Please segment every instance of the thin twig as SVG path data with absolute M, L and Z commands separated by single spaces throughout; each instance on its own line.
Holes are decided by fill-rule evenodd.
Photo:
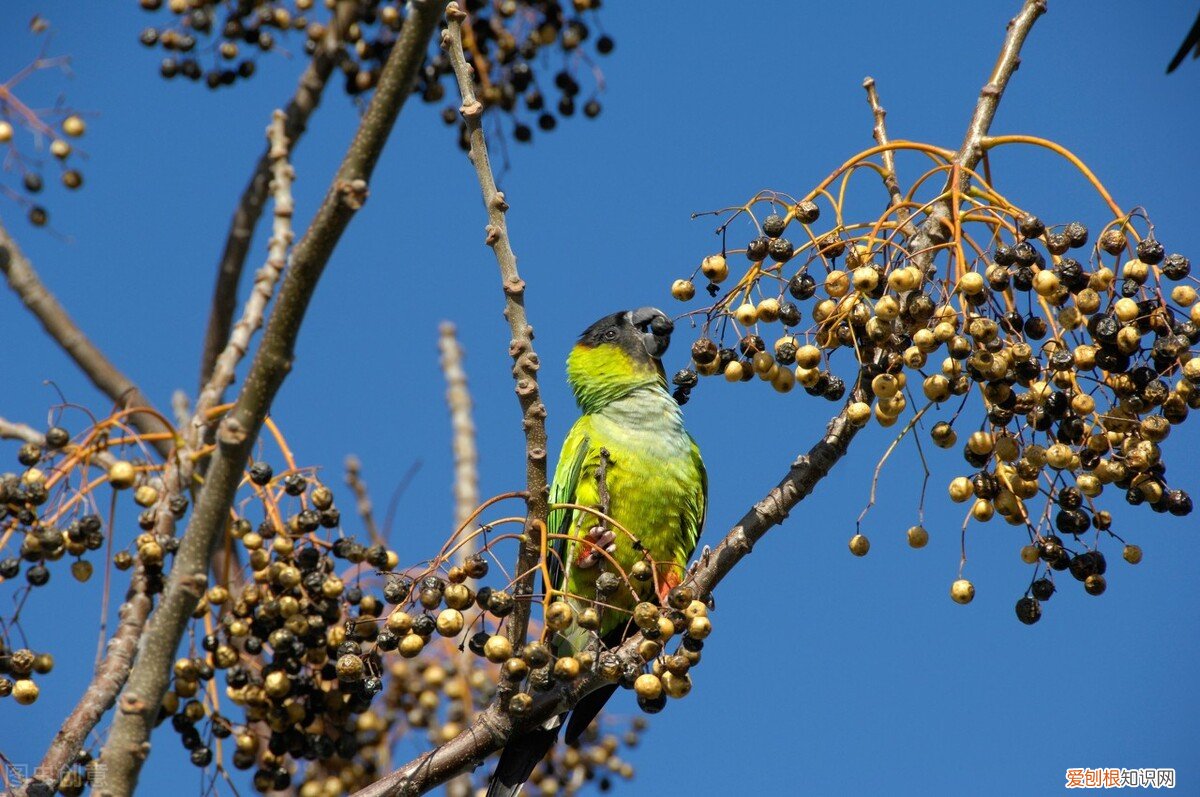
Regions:
M 104 785 L 96 794 L 128 797 L 134 790 L 141 767 L 149 751 L 149 738 L 158 709 L 169 682 L 172 660 L 190 616 L 208 584 L 207 570 L 213 549 L 225 529 L 230 510 L 249 455 L 271 405 L 293 362 L 295 345 L 306 312 L 321 275 L 345 229 L 367 198 L 368 181 L 410 90 L 444 5 L 440 0 L 413 0 L 396 42 L 381 71 L 378 85 L 325 199 L 293 253 L 261 341 L 234 406 L 219 424 L 216 436 L 217 446 L 187 529 L 174 560 L 162 600 L 145 634 L 101 755 L 107 767 Z
M 463 362 L 463 349 L 457 337 L 454 324 L 447 322 L 440 325 L 439 346 L 443 375 L 447 385 L 446 398 L 451 420 L 454 464 L 454 527 L 461 527 L 472 514 L 479 503 L 478 460 L 474 423 L 472 417 L 472 401 Z M 460 562 L 478 551 L 477 539 L 459 549 L 457 558 Z
M 8 421 L 0 416 L 0 439 L 10 439 L 41 446 L 45 445 L 45 439 L 43 434 L 32 427 L 24 424 Z
M 381 534 L 374 516 L 373 506 L 368 489 L 362 478 L 362 465 L 358 457 L 354 455 L 348 455 L 345 459 L 344 465 L 345 471 L 345 482 L 350 488 L 356 499 L 356 510 L 371 540 L 377 544 L 384 544 L 384 538 Z
M 190 399 L 187 393 L 182 390 L 175 390 L 172 395 L 171 405 L 172 407 L 172 418 L 178 429 L 186 429 L 188 423 L 192 417 L 192 413 Z
M 907 207 L 902 207 L 903 195 L 899 185 L 895 162 L 894 150 L 888 149 L 881 154 L 885 172 L 884 183 L 889 194 L 891 206 L 898 208 L 897 213 L 904 237 L 911 237 L 915 231 L 909 221 L 910 212 Z M 889 142 L 885 121 L 886 113 L 880 102 L 874 78 L 869 76 L 864 79 L 863 84 L 874 119 L 873 133 L 874 139 L 879 146 L 886 146 Z
M 218 267 L 200 367 L 200 385 L 209 381 L 218 356 L 224 349 L 229 338 L 237 301 L 237 292 L 254 233 L 264 208 L 270 190 L 272 160 L 269 145 L 261 155 L 234 211 Z M 323 92 L 336 65 L 336 57 L 345 31 L 357 17 L 356 3 L 341 0 L 335 8 L 334 17 L 320 46 L 312 56 L 298 83 L 294 95 L 285 107 L 284 133 L 293 152 L 298 141 L 306 131 L 309 119 L 320 103 Z
M 198 450 L 210 421 L 207 415 L 209 410 L 216 406 L 233 379 L 238 365 L 248 350 L 252 336 L 262 325 L 266 307 L 274 294 L 276 284 L 286 264 L 287 254 L 294 236 L 291 223 L 295 207 L 290 187 L 295 174 L 287 159 L 290 143 L 285 134 L 285 113 L 276 110 L 268 130 L 271 182 L 273 197 L 273 228 L 265 264 L 256 274 L 254 287 L 238 322 L 233 328 L 223 349 L 214 362 L 211 375 L 201 391 L 187 432 L 189 449 Z
M 509 206 L 502 193 L 497 190 L 481 125 L 483 106 L 475 97 L 471 72 L 463 51 L 462 23 L 466 16 L 455 2 L 447 7 L 448 30 L 443 32 L 442 46 L 447 50 L 456 76 L 462 101 L 460 110 L 467 127 L 470 159 L 475 168 L 488 216 L 485 242 L 493 249 L 499 268 L 506 301 L 504 314 L 509 323 L 512 337 L 508 350 L 514 361 L 513 373 L 522 413 L 526 447 L 527 520 L 515 570 L 521 576 L 514 588 L 516 608 L 509 618 L 506 631 L 514 646 L 525 643 L 532 601 L 521 599 L 532 594 L 535 571 L 544 539 L 548 509 L 547 462 L 545 422 L 546 410 L 541 399 L 537 376 L 540 363 L 533 346 L 533 330 L 528 322 L 524 305 L 525 284 L 517 269 L 517 261 L 508 236 L 505 213 Z
M 45 437 L 43 433 L 28 425 L 9 421 L 0 416 L 0 439 L 12 439 L 34 444 L 44 448 L 46 444 Z M 116 462 L 116 457 L 107 451 L 93 451 L 90 456 L 91 461 L 106 470 Z
M 934 204 L 916 233 L 910 238 L 909 247 L 916 265 L 925 272 L 929 271 L 934 256 L 940 247 L 948 241 L 953 227 L 951 220 L 953 210 L 949 196 L 950 184 L 957 179 L 959 191 L 965 193 L 969 186 L 970 174 L 982 159 L 984 151 L 981 142 L 987 135 L 1008 82 L 1019 65 L 1021 48 L 1034 23 L 1046 10 L 1046 0 L 1024 0 L 1021 11 L 1010 21 L 1000 53 L 987 82 L 982 88 L 972 117 L 960 148 L 950 162 L 958 168 L 950 171 L 947 186 L 948 198 Z
M 120 371 L 94 343 L 87 337 L 45 285 L 5 228 L 0 223 L 0 272 L 4 273 L 9 286 L 41 324 L 54 341 L 68 354 L 95 386 L 119 407 L 137 407 L 152 408 L 152 404 L 132 380 Z M 172 431 L 152 413 L 138 412 L 131 415 L 128 420 L 140 433 L 149 434 Z M 155 440 L 151 443 L 162 457 L 168 456 L 172 447 L 171 437 Z

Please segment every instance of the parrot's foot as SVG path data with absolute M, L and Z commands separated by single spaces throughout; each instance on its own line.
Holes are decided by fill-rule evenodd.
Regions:
M 581 540 L 581 549 L 576 561 L 576 566 L 582 569 L 590 568 L 598 564 L 602 557 L 601 550 L 610 554 L 615 553 L 615 547 L 616 534 L 611 530 L 602 526 L 592 528 Z
M 695 576 L 698 570 L 703 566 L 707 566 L 711 555 L 711 548 L 705 544 L 699 557 L 692 562 L 688 569 L 686 580 L 692 580 Z
M 685 582 L 694 580 L 697 573 L 702 566 L 707 566 L 711 557 L 712 551 L 709 545 L 705 545 L 699 557 L 689 566 Z M 704 597 L 704 601 L 709 609 L 715 609 L 715 599 L 711 593 Z

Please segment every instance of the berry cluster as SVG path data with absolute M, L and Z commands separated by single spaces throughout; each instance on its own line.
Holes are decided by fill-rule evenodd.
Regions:
M 685 587 L 677 587 L 664 607 L 646 601 L 628 613 L 644 637 L 640 650 L 651 671 L 626 672 L 599 646 L 572 652 L 561 641 L 576 628 L 595 631 L 606 608 L 602 601 L 625 584 L 653 593 L 652 565 L 642 561 L 626 575 L 603 577 L 603 593 L 575 610 L 564 600 L 545 601 L 544 623 L 531 627 L 532 641 L 514 649 L 502 626 L 520 600 L 507 576 L 488 585 L 497 546 L 513 535 L 487 537 L 497 522 L 459 530 L 437 557 L 404 571 L 396 554 L 377 538 L 363 543 L 342 531 L 342 517 L 331 490 L 295 463 L 277 427 L 268 418 L 267 427 L 287 462 L 280 473 L 263 459 L 249 464 L 226 534 L 226 562 L 242 562 L 208 589 L 194 612 L 187 650 L 173 665 L 171 686 L 162 703 L 157 722 L 171 725 L 195 766 L 251 770 L 254 787 L 261 792 L 291 788 L 308 797 L 342 794 L 365 786 L 387 770 L 397 744 L 415 739 L 439 744 L 455 736 L 500 695 L 516 716 L 528 710 L 535 694 L 596 669 L 636 690 L 641 706 L 652 713 L 690 689 L 688 674 L 710 629 L 706 607 Z M 21 471 L 0 476 L 0 583 L 13 583 L 25 595 L 49 582 L 55 562 L 67 557 L 76 580 L 92 577 L 94 552 L 110 547 L 115 553 L 100 565 L 131 573 L 148 595 L 161 592 L 178 546 L 175 523 L 186 518 L 190 501 L 166 491 L 164 465 L 149 454 L 151 437 L 129 432 L 124 409 L 75 437 L 59 425 L 16 451 Z M 613 733 L 615 719 L 603 716 L 574 748 L 556 750 L 533 777 L 543 793 L 575 793 L 586 784 L 608 785 L 633 773 L 618 751 L 638 743 L 642 720 Z M 52 657 L 13 643 L 20 617 L 13 616 L 0 636 L 0 695 L 27 706 L 39 697 L 35 676 L 51 671 Z M 101 508 L 121 506 L 136 504 L 138 530 L 127 535 Z M 80 794 L 91 773 L 87 750 L 63 783 L 64 793 Z M 681 648 L 671 656 L 662 652 L 674 634 L 683 634 Z
M 53 656 L 49 653 L 36 653 L 28 648 L 8 649 L 4 641 L 0 639 L 0 697 L 11 696 L 20 705 L 30 705 L 36 701 L 40 692 L 40 688 L 33 678 L 33 674 L 44 675 L 52 671 L 54 663 Z
M 1127 504 L 1182 517 L 1194 508 L 1188 493 L 1168 481 L 1163 442 L 1200 404 L 1200 360 L 1193 357 L 1200 335 L 1200 306 L 1188 259 L 1163 247 L 1145 213 L 1114 211 L 1092 243 L 1088 227 L 1077 221 L 1053 226 L 1011 204 L 976 174 L 959 207 L 931 220 L 936 203 L 897 199 L 880 219 L 852 221 L 825 186 L 863 164 L 860 156 L 800 201 L 774 194 L 760 195 L 730 213 L 751 219 L 756 232 L 744 247 L 706 256 L 698 267 L 714 303 L 690 314 L 700 320 L 689 367 L 674 377 L 685 398 L 701 376 L 721 375 L 733 384 L 758 378 L 784 394 L 799 385 L 806 393 L 837 402 L 853 387 L 845 412 L 851 424 L 891 426 L 909 409 L 913 416 L 899 436 L 907 435 L 926 415 L 954 402 L 958 409 L 928 430 L 938 448 L 959 448 L 971 472 L 949 483 L 950 499 L 971 504 L 966 523 L 998 519 L 1026 530 L 1030 540 L 1021 557 L 1039 565 L 1032 585 L 1016 607 L 1021 621 L 1034 623 L 1053 590 L 1053 574 L 1068 570 L 1092 595 L 1104 592 L 1106 564 L 1099 546 L 1114 534 L 1111 513 L 1102 507 L 1116 492 Z M 950 229 L 949 240 L 918 252 L 908 246 L 924 223 Z M 687 302 L 696 296 L 695 273 L 672 284 L 674 298 Z M 975 592 L 969 581 L 960 578 L 951 590 L 954 601 L 968 603 Z M 837 223 L 821 230 L 821 198 L 833 203 Z M 919 524 L 908 531 L 910 544 L 922 548 L 929 533 Z M 853 553 L 864 556 L 870 543 L 860 532 L 849 543 Z M 732 256 L 745 256 L 748 266 L 731 280 Z M 1135 564 L 1142 556 L 1137 546 L 1126 546 L 1124 557 Z M 853 367 L 839 375 L 833 367 L 839 354 Z M 946 157 L 944 150 L 906 143 L 910 147 Z M 978 420 L 961 410 L 974 397 Z M 956 429 L 971 424 L 962 441 Z
M 80 582 L 90 580 L 94 565 L 85 556 L 100 549 L 105 543 L 104 525 L 100 515 L 93 512 L 80 512 L 81 496 L 77 493 L 74 499 L 50 502 L 51 492 L 61 480 L 58 461 L 70 443 L 70 433 L 57 425 L 45 432 L 45 446 L 27 442 L 17 451 L 17 459 L 24 471 L 0 475 L 0 529 L 3 535 L 0 545 L 0 581 L 9 581 L 19 578 L 23 571 L 25 580 L 30 588 L 42 587 L 49 582 L 51 575 L 48 565 L 68 555 L 73 558 L 70 569 L 73 576 Z M 137 476 L 137 469 L 129 462 L 117 460 L 110 465 L 109 479 L 114 489 L 125 489 L 132 486 Z M 158 499 L 155 488 L 146 483 L 134 493 L 139 502 Z M 20 542 L 19 549 L 8 555 L 3 555 L 4 546 L 16 535 Z M 156 564 L 161 567 L 163 553 L 160 549 Z
M 603 87 L 603 77 L 588 53 L 609 54 L 615 46 L 612 37 L 598 31 L 601 0 L 577 0 L 566 4 L 553 0 L 468 0 L 464 8 L 471 16 L 465 43 L 469 59 L 475 67 L 476 95 L 487 109 L 495 109 L 511 120 L 504 126 L 519 143 L 533 138 L 533 125 L 547 133 L 578 110 L 587 118 L 597 117 L 602 109 L 596 95 Z M 139 37 L 144 46 L 161 48 L 166 53 L 159 70 L 165 79 L 179 77 L 217 89 L 254 76 L 257 58 L 266 53 L 299 45 L 310 55 L 325 42 L 332 21 L 327 5 L 310 0 L 247 0 L 235 3 L 212 0 L 138 0 L 142 8 L 155 13 L 165 6 L 171 16 L 165 23 L 144 29 Z M 404 21 L 405 4 L 399 0 L 359 0 L 356 20 L 348 29 L 336 57 L 346 93 L 357 97 L 373 89 Z M 427 104 L 445 101 L 449 82 L 452 96 L 457 96 L 449 60 L 433 43 L 413 89 Z M 441 111 L 447 125 L 458 125 L 460 145 L 466 150 L 465 128 L 453 104 Z
M 38 228 L 49 223 L 49 214 L 43 199 L 47 183 L 56 181 L 69 191 L 80 189 L 84 181 L 78 162 L 77 140 L 86 133 L 86 124 L 81 115 L 64 105 L 60 98 L 51 108 L 38 108 L 31 105 L 30 96 L 38 94 L 38 88 L 30 86 L 31 79 L 43 73 L 67 69 L 68 60 L 64 57 L 51 57 L 46 54 L 47 38 L 37 58 L 0 85 L 0 158 L 5 170 L 17 178 L 12 185 L 0 183 L 0 192 L 24 208 L 28 221 Z M 36 35 L 46 35 L 50 25 L 40 16 L 33 19 L 29 28 Z M 45 156 L 47 152 L 51 157 L 48 163 Z

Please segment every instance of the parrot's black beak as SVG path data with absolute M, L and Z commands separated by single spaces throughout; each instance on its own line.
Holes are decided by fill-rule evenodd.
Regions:
M 648 354 L 652 357 L 658 359 L 667 351 L 674 325 L 670 318 L 662 311 L 653 307 L 642 307 L 630 312 L 629 317 L 631 324 L 642 333 L 643 344 Z

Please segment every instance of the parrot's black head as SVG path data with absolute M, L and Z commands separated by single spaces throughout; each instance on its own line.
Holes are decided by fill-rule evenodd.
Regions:
M 647 357 L 657 360 L 667 351 L 674 326 L 670 318 L 662 311 L 653 307 L 644 307 L 629 311 L 618 311 L 600 319 L 587 328 L 580 337 L 579 344 L 593 348 L 607 344 L 619 347 L 633 360 L 643 360 Z
M 642 385 L 660 383 L 665 386 L 665 376 L 660 359 L 667 350 L 674 324 L 666 314 L 654 307 L 644 307 L 634 310 L 617 312 L 601 318 L 585 330 L 568 358 L 568 379 L 580 404 L 586 408 L 619 397 Z

